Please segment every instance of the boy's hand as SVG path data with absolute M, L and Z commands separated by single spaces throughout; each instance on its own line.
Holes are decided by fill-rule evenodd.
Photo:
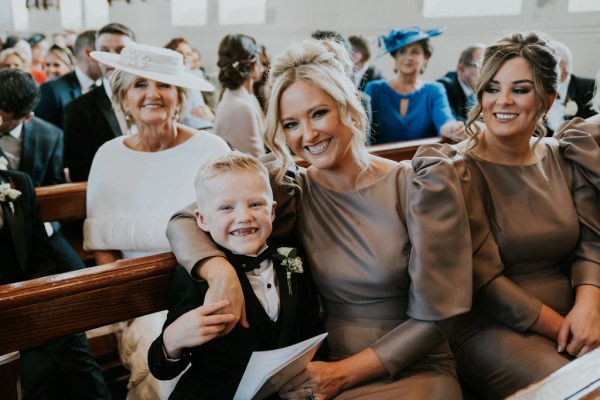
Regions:
M 201 306 L 182 315 L 166 328 L 163 334 L 163 344 L 168 357 L 173 359 L 180 358 L 182 349 L 197 347 L 223 334 L 227 324 L 235 319 L 234 314 L 215 314 L 229 306 L 229 301 L 221 301 Z

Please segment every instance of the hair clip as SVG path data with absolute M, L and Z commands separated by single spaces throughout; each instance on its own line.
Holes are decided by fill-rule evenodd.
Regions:
M 234 61 L 236 62 L 232 63 L 232 67 L 235 69 L 237 69 L 239 65 L 239 62 L 238 61 Z

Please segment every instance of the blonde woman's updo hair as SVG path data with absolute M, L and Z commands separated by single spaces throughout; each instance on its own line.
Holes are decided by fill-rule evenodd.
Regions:
M 479 143 L 480 128 L 475 122 L 482 113 L 482 98 L 484 91 L 503 64 L 507 61 L 519 57 L 523 57 L 530 67 L 532 72 L 534 90 L 542 104 L 535 116 L 536 120 L 535 132 L 538 134 L 538 138 L 534 144 L 534 148 L 546 134 L 547 130 L 543 123 L 543 118 L 550 106 L 551 96 L 557 92 L 560 72 L 558 60 L 550 41 L 541 35 L 533 32 L 526 33 L 514 33 L 489 46 L 485 49 L 481 67 L 476 87 L 477 103 L 472 109 L 466 123 L 466 131 L 469 137 L 467 154 Z
M 283 182 L 285 173 L 291 163 L 291 156 L 282 127 L 279 104 L 282 93 L 296 81 L 301 80 L 324 91 L 336 101 L 342 123 L 348 127 L 353 134 L 351 145 L 352 156 L 363 171 L 368 171 L 368 155 L 365 146 L 368 124 L 367 117 L 351 78 L 353 71 L 353 63 L 347 50 L 340 43 L 330 40 L 321 40 L 311 39 L 292 45 L 285 51 L 274 58 L 270 66 L 268 83 L 270 90 L 266 119 L 264 139 L 266 144 L 272 151 L 281 164 L 281 168 L 277 173 L 277 182 Z
M 137 75 L 121 70 L 115 70 L 110 77 L 110 84 L 112 92 L 112 100 L 117 104 L 118 104 L 122 112 L 125 116 L 127 127 L 130 130 L 134 122 L 131 118 L 128 118 L 128 113 L 123 107 L 122 102 L 126 95 L 127 90 L 129 89 L 138 77 Z M 179 107 L 177 111 L 177 121 L 181 121 L 183 117 L 182 112 L 185 108 L 186 103 L 188 96 L 188 90 L 189 89 L 173 85 L 177 91 L 179 102 Z

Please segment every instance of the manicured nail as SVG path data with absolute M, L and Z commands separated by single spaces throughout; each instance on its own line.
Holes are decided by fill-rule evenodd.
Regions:
M 562 351 L 562 346 L 559 344 L 557 347 L 557 352 L 561 353 Z

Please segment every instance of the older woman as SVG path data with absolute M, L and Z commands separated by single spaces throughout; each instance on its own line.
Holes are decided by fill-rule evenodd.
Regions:
M 75 55 L 67 48 L 64 48 L 54 45 L 46 52 L 45 61 L 47 80 L 50 80 L 58 78 L 74 70 L 76 65 Z
M 216 112 L 215 132 L 229 143 L 232 148 L 257 156 L 265 155 L 264 143 L 262 137 L 262 131 L 264 115 L 260 105 L 253 91 L 253 83 L 262 79 L 262 66 L 259 60 L 258 50 L 254 38 L 241 34 L 232 34 L 224 37 L 220 43 L 218 55 L 219 79 L 224 91 Z
M 535 138 L 545 136 L 543 118 L 556 97 L 558 70 L 553 50 L 546 39 L 534 33 L 522 34 L 517 32 L 486 48 L 477 88 L 477 102 L 467 121 L 467 129 L 470 139 L 458 146 L 467 164 L 465 187 L 473 187 L 478 196 L 465 195 L 470 201 L 471 221 L 480 226 L 487 225 L 492 235 L 473 234 L 473 248 L 478 249 L 474 263 L 475 294 L 472 312 L 458 319 L 456 333 L 450 341 L 458 363 L 460 375 L 484 398 L 503 398 L 537 380 L 600 345 L 600 212 L 597 193 L 592 183 L 600 178 L 600 150 L 589 133 L 600 131 L 598 127 L 578 119 L 565 124 L 558 133 L 560 140 Z M 481 117 L 486 127 L 482 129 L 474 122 Z
M 11 68 L 15 68 L 27 72 L 29 72 L 28 68 L 27 57 L 25 53 L 21 50 L 13 47 L 0 51 L 0 70 Z
M 365 149 L 367 119 L 351 79 L 352 65 L 349 54 L 336 42 L 311 40 L 291 47 L 272 61 L 270 73 L 271 95 L 269 100 L 265 138 L 277 161 L 273 182 L 278 208 L 273 234 L 286 236 L 295 222 L 295 232 L 303 241 L 322 303 L 322 317 L 329 335 L 330 361 L 309 363 L 306 369 L 279 388 L 282 398 L 337 398 L 394 399 L 398 398 L 461 399 L 461 393 L 444 333 L 453 317 L 469 310 L 471 295 L 471 252 L 466 215 L 457 175 L 448 158 L 425 157 L 410 163 L 397 163 L 371 155 Z M 193 217 L 189 212 L 186 218 L 176 218 L 169 226 L 168 236 L 176 256 L 191 271 L 207 278 L 215 290 L 238 281 L 219 250 L 210 245 L 195 224 Z M 311 165 L 308 169 L 296 169 L 287 147 Z
M 396 75 L 392 79 L 369 82 L 364 91 L 370 96 L 373 116 L 372 125 L 374 143 L 385 143 L 441 135 L 459 140 L 464 138 L 464 124 L 454 119 L 444 87 L 439 82 L 424 82 L 419 77 L 425 70 L 433 50 L 428 38 L 442 34 L 444 28 L 424 31 L 417 27 L 404 30 L 392 30 L 387 37 L 381 36 L 380 42 L 394 59 Z
M 98 264 L 108 263 L 121 258 L 132 258 L 170 250 L 164 231 L 170 215 L 176 210 L 194 199 L 194 179 L 198 168 L 208 158 L 228 152 L 229 148 L 223 140 L 209 133 L 192 129 L 177 122 L 185 105 L 186 88 L 204 89 L 210 86 L 207 82 L 188 72 L 183 65 L 182 56 L 176 52 L 151 46 L 128 43 L 120 54 L 100 52 L 92 52 L 91 57 L 118 70 L 111 76 L 111 86 L 115 101 L 120 105 L 128 124 L 137 126 L 137 134 L 118 137 L 104 144 L 96 154 L 89 174 L 87 197 L 87 218 L 84 225 L 84 248 L 95 251 Z M 148 347 L 161 330 L 166 313 L 159 313 L 136 319 L 125 328 L 120 339 L 120 350 L 123 362 L 132 370 L 129 386 L 131 399 L 166 397 L 172 388 L 169 382 L 158 382 L 149 375 L 146 356 Z

